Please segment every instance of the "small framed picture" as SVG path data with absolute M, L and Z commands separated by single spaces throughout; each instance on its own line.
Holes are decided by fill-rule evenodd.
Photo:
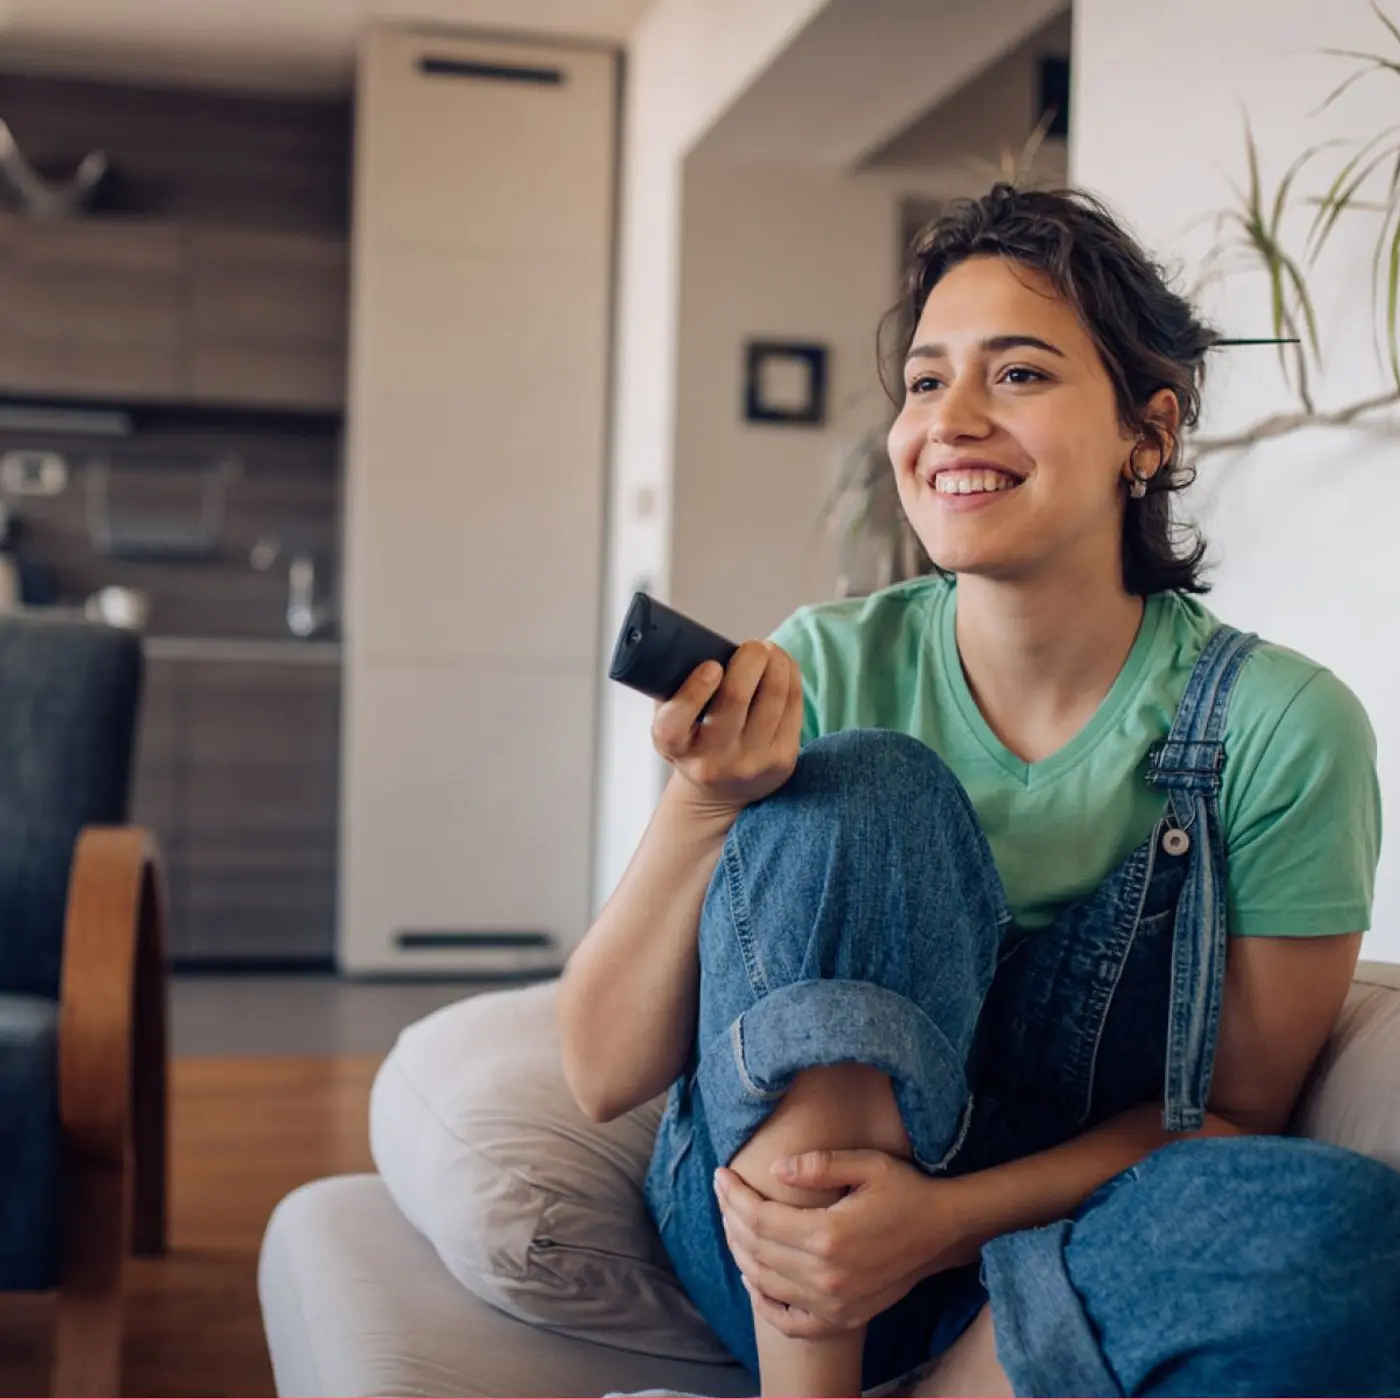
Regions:
M 820 426 L 825 422 L 827 391 L 827 349 L 824 345 L 764 341 L 748 341 L 745 353 L 745 420 L 751 422 Z

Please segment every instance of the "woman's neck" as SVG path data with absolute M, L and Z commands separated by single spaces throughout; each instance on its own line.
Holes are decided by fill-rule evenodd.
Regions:
M 956 635 L 961 663 L 975 702 L 1001 743 L 1027 762 L 1038 762 L 1060 749 L 1087 724 L 1113 685 L 1133 647 L 1144 612 L 1143 599 L 1125 592 L 1120 581 L 1065 573 L 1053 578 L 1015 582 L 965 575 L 958 579 Z

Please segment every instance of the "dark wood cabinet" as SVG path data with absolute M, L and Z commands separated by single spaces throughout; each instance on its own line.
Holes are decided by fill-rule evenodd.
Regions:
M 82 222 L 38 221 L 8 215 L 0 216 L 0 386 L 11 392 L 59 393 L 71 397 L 171 399 L 180 395 L 183 328 L 183 242 L 179 228 L 165 224 L 116 220 Z
M 338 409 L 344 404 L 348 308 L 348 248 L 343 240 L 303 234 L 195 230 L 189 236 L 188 395 L 196 401 L 266 406 Z
M 226 659 L 150 659 L 135 788 L 134 819 L 152 827 L 161 839 L 169 872 L 171 953 L 179 962 L 260 963 L 327 961 L 334 956 L 338 811 L 340 667 L 323 660 L 244 660 L 234 648 Z
M 98 218 L 53 223 L 0 214 L 0 393 L 339 412 L 345 404 L 348 304 L 348 246 L 343 238 L 307 233 L 217 230 L 175 224 Z

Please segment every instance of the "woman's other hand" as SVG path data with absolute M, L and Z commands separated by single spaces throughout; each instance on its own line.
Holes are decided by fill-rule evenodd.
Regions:
M 961 1239 L 958 1179 L 929 1178 L 908 1163 L 876 1150 L 807 1152 L 795 1158 L 781 1178 L 786 1184 L 813 1189 L 849 1188 L 846 1195 L 828 1207 L 800 1208 L 765 1199 L 733 1172 L 723 1169 L 716 1173 L 716 1191 L 729 1245 L 758 1313 L 786 1336 L 809 1339 L 832 1336 L 861 1326 L 905 1296 L 925 1276 L 975 1260 L 978 1247 Z

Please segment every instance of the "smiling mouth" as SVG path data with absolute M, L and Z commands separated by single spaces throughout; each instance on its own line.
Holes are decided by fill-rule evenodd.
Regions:
M 1009 473 L 989 468 L 959 468 L 941 470 L 933 477 L 933 489 L 939 495 L 970 495 L 991 494 L 1013 490 L 1021 484 L 1022 479 Z

